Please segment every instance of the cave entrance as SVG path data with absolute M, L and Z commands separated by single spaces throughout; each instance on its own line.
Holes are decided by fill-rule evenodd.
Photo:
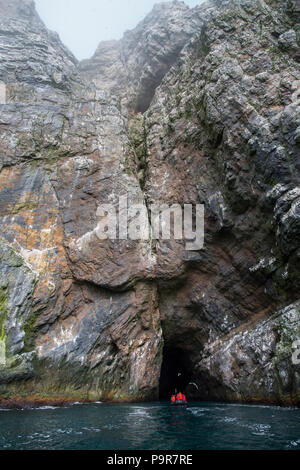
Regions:
M 159 400 L 168 400 L 175 390 L 183 392 L 189 383 L 192 373 L 192 367 L 187 352 L 180 348 L 165 346 L 163 352 L 163 358 L 159 386 Z

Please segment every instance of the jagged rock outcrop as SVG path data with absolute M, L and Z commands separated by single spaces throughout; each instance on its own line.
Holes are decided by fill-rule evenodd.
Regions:
M 261 391 L 267 388 L 271 397 L 281 396 L 283 401 L 289 403 L 291 394 L 297 396 L 299 389 L 299 383 L 295 377 L 291 357 L 292 345 L 299 337 L 300 330 L 299 319 L 299 301 L 281 310 L 271 317 L 258 321 L 253 328 L 248 328 L 247 324 L 236 332 L 232 332 L 226 337 L 207 344 L 204 349 L 202 359 L 198 366 L 197 374 L 208 377 L 207 383 L 203 380 L 200 385 L 202 394 L 207 398 L 222 399 L 235 399 L 239 396 L 241 400 L 260 401 Z M 215 387 L 209 387 L 212 377 L 215 382 Z
M 131 400 L 164 397 L 174 381 L 172 360 L 176 359 L 189 395 L 198 398 L 299 403 L 299 366 L 292 361 L 293 345 L 299 336 L 300 187 L 299 182 L 300 76 L 299 7 L 295 0 L 211 0 L 193 9 L 178 1 L 160 4 L 132 31 L 126 33 L 121 41 L 101 42 L 93 58 L 79 64 L 54 33 L 48 31 L 36 14 L 33 2 L 22 0 L 0 1 L 0 170 L 0 393 L 8 398 L 18 394 L 53 396 Z M 180 240 L 100 240 L 98 206 L 109 203 L 117 207 L 119 197 L 127 195 L 131 203 L 154 204 L 205 204 L 205 242 L 203 250 L 188 251 Z
M 125 104 L 132 110 L 138 112 L 146 111 L 152 100 L 155 90 L 172 66 L 177 60 L 181 51 L 191 37 L 198 31 L 202 21 L 196 11 L 191 10 L 182 2 L 176 1 L 172 7 L 167 3 L 162 3 L 155 5 L 151 13 L 132 31 L 127 31 L 121 41 L 109 41 L 100 43 L 92 59 L 84 61 L 80 64 L 80 71 L 88 78 L 94 81 L 99 88 L 104 89 L 117 96 L 121 104 Z

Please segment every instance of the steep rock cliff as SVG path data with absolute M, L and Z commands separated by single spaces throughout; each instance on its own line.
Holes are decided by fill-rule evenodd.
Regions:
M 0 383 L 2 397 L 38 395 L 50 399 L 55 396 L 128 400 L 167 397 L 179 371 L 188 394 L 197 398 L 299 403 L 299 366 L 292 362 L 292 345 L 300 336 L 299 317 L 300 149 L 299 7 L 297 1 L 212 0 L 191 10 L 180 1 L 159 4 L 133 31 L 127 32 L 121 41 L 101 42 L 93 58 L 79 64 L 54 33 L 49 32 L 35 13 L 33 2 L 22 0 L 0 1 L 0 100 L 0 230 Z M 99 204 L 118 204 L 119 197 L 126 194 L 132 203 L 205 204 L 205 242 L 203 250 L 187 251 L 183 243 L 175 240 L 100 240 L 97 234 Z

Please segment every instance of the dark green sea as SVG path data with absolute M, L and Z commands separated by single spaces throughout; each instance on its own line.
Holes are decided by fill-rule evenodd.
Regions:
M 60 408 L 47 407 L 29 410 L 0 410 L 0 450 L 27 449 L 72 449 L 139 450 L 143 449 L 158 450 L 250 450 L 300 450 L 300 409 L 282 408 L 274 406 L 192 402 L 186 407 L 173 407 L 166 403 L 154 402 L 142 404 L 113 404 L 101 403 L 85 405 L 76 404 L 72 406 Z

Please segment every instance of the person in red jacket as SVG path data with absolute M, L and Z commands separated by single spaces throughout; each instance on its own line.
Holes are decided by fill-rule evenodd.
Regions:
M 186 402 L 186 396 L 180 392 L 176 395 L 176 401 L 181 401 Z

